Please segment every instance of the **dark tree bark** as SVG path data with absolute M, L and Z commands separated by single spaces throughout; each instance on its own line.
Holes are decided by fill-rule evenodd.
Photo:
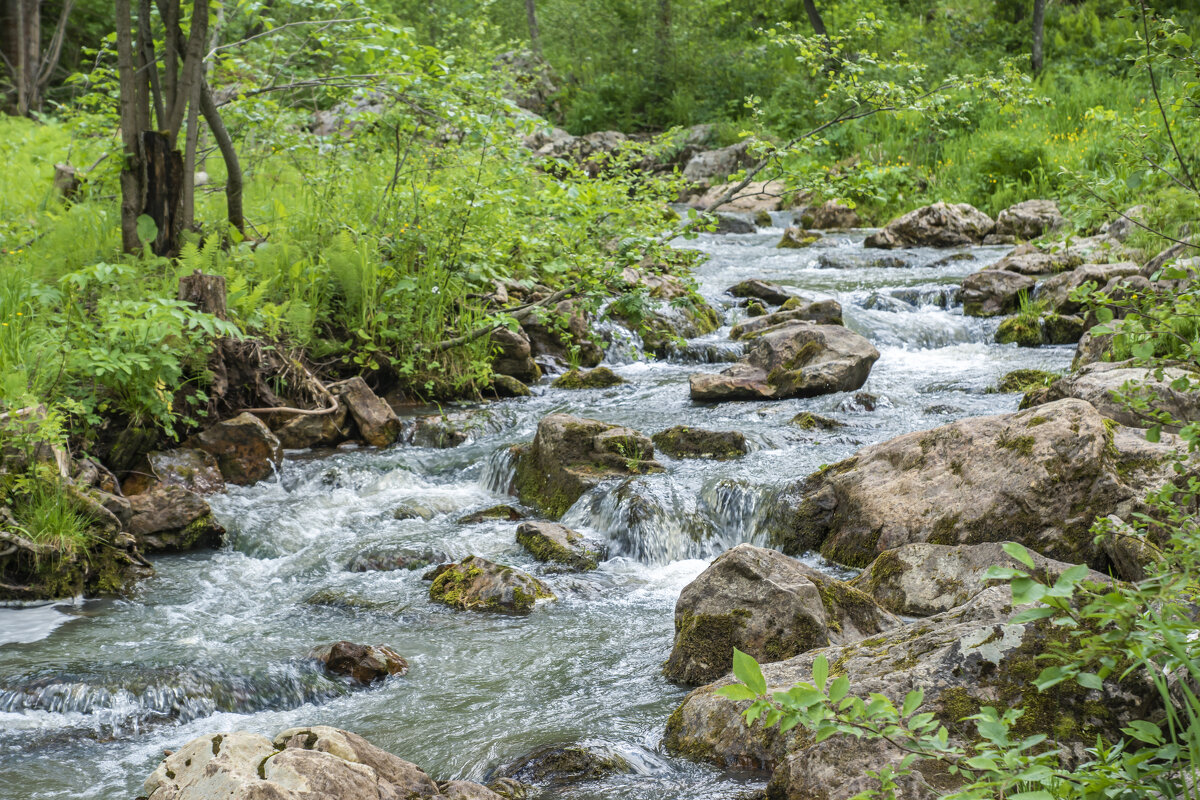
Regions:
M 525 5 L 530 41 L 530 48 L 532 52 L 541 57 L 542 53 L 540 39 L 540 30 L 537 17 L 536 8 L 536 0 L 525 0 Z
M 121 213 L 122 245 L 125 251 L 131 253 L 139 252 L 141 248 L 137 230 L 137 221 L 142 209 L 142 177 L 143 167 L 138 126 L 137 96 L 137 76 L 133 49 L 132 14 L 129 0 L 114 0 L 116 19 L 118 66 L 120 93 L 119 103 L 123 153 L 120 181 L 122 194 Z
M 183 158 L 168 135 L 162 132 L 147 130 L 142 132 L 142 146 L 144 162 L 143 185 L 145 200 L 142 213 L 153 219 L 157 227 L 157 235 L 151 246 L 154 253 L 164 256 L 175 256 L 179 251 L 179 235 L 183 229 L 184 211 L 182 202 L 184 185 L 184 167 Z
M 1034 0 L 1032 20 L 1032 30 L 1031 65 L 1035 74 L 1042 71 L 1044 64 L 1043 52 L 1044 20 L 1046 0 Z
M 814 0 L 803 0 L 803 5 L 807 16 L 814 31 L 819 37 L 827 37 L 827 31 L 819 12 L 815 5 Z
M 0 5 L 0 62 L 8 73 L 12 87 L 8 105 L 12 112 L 24 116 L 41 110 L 45 93 L 60 58 L 67 22 L 75 0 L 65 0 L 51 40 L 44 54 L 41 49 L 42 22 L 41 17 L 42 0 L 1 0 Z

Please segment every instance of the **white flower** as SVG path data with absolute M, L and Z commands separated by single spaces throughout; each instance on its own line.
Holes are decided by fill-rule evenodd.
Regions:
M 436 294 L 439 292 L 439 287 L 435 285 L 431 289 L 431 293 Z

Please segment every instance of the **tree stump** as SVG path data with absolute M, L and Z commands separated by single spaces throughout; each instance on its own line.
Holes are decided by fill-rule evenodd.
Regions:
M 213 315 L 223 320 L 227 319 L 226 292 L 226 281 L 224 276 L 203 273 L 196 269 L 192 274 L 181 277 L 179 283 L 178 299 L 191 304 L 199 310 Z

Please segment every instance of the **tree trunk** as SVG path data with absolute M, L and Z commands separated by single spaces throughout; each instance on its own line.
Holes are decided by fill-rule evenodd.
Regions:
M 1044 64 L 1043 51 L 1044 19 L 1046 0 L 1034 0 L 1032 20 L 1032 51 L 1031 63 L 1032 69 L 1035 74 L 1042 72 Z
M 220 116 L 207 82 L 201 82 L 201 110 L 218 146 L 226 167 L 227 177 L 226 189 L 227 217 L 230 224 L 241 234 L 245 234 L 245 225 L 243 207 L 243 176 L 235 146 Z
M 114 0 L 115 7 L 120 95 L 119 101 L 123 156 L 120 178 L 122 196 L 121 213 L 122 245 L 126 253 L 138 253 L 141 248 L 136 224 L 142 208 L 142 181 L 143 163 L 137 125 L 136 96 L 137 77 L 134 59 L 130 0 Z
M 204 273 L 196 269 L 191 275 L 182 276 L 179 280 L 178 300 L 189 303 L 201 311 L 223 320 L 227 319 L 226 290 L 226 281 L 224 276 Z
M 2 21 L 3 34 L 0 38 L 0 53 L 13 85 L 9 106 L 18 115 L 28 115 L 30 111 L 39 109 L 38 76 L 40 61 L 40 0 L 4 0 Z
M 655 56 L 653 79 L 654 85 L 652 92 L 660 105 L 668 99 L 668 88 L 670 68 L 672 57 L 672 15 L 671 0 L 658 0 L 656 25 L 657 29 L 657 50 Z
M 827 37 L 827 31 L 819 12 L 815 5 L 814 0 L 803 0 L 803 5 L 811 25 L 816 35 L 823 37 Z
M 145 201 L 143 213 L 153 219 L 157 227 L 157 235 L 151 246 L 154 253 L 161 256 L 173 257 L 179 253 L 179 235 L 183 229 L 184 216 L 182 202 L 184 184 L 183 179 L 183 158 L 168 135 L 158 131 L 147 130 L 142 132 L 144 163 L 144 183 Z
M 530 48 L 532 52 L 540 57 L 542 53 L 540 39 L 540 31 L 537 18 L 536 9 L 536 0 L 525 0 L 525 5 L 530 41 Z

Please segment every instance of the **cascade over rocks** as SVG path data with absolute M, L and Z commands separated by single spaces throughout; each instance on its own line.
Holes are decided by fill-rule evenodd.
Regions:
M 208 452 L 216 458 L 221 474 L 228 483 L 245 486 L 252 485 L 272 475 L 282 461 L 282 447 L 279 440 L 259 418 L 249 413 L 243 413 L 231 419 L 219 422 L 192 437 L 187 446 Z
M 689 379 L 692 399 L 706 401 L 776 399 L 807 397 L 836 392 L 857 390 L 864 384 L 879 353 L 865 338 L 839 325 L 823 325 L 802 321 L 792 321 L 762 332 L 755 340 L 742 360 L 720 373 L 695 373 Z
M 789 554 L 817 550 L 833 561 L 863 568 L 883 552 L 915 541 L 952 545 L 1011 539 L 1052 558 L 1106 570 L 1107 558 L 1093 543 L 1089 528 L 1097 517 L 1139 508 L 1144 495 L 1174 476 L 1167 460 L 1179 444 L 1168 434 L 1160 444 L 1147 442 L 1142 433 L 1107 421 L 1089 402 L 1066 399 L 1022 412 L 964 419 L 933 430 L 911 433 L 862 449 L 859 453 L 791 485 L 772 501 L 769 526 L 773 541 Z
M 984 243 L 989 244 L 1007 243 L 1018 239 L 1027 240 L 1036 238 L 1062 227 L 1066 222 L 1054 201 L 1042 199 L 1034 199 L 1018 203 L 1000 212 L 996 220 L 995 230 Z
M 690 458 L 702 458 L 718 460 L 726 460 L 741 457 L 748 452 L 744 434 L 737 431 L 712 431 L 680 425 L 653 434 L 651 439 L 656 448 L 668 456 L 679 459 Z
M 865 239 L 864 246 L 885 249 L 919 246 L 936 247 L 950 247 L 980 243 L 995 228 L 995 222 L 985 214 L 969 204 L 949 204 L 939 202 L 932 205 L 919 208 L 892 221 L 881 231 Z
M 700 685 L 714 680 L 731 671 L 734 647 L 764 663 L 785 659 L 815 648 L 856 641 L 900 625 L 900 621 L 866 594 L 774 550 L 741 544 L 720 555 L 703 573 L 683 589 L 675 609 L 675 641 L 663 673 L 669 680 L 686 685 Z
M 128 527 L 129 532 L 136 538 L 140 548 L 147 552 L 171 552 L 221 546 L 226 530 L 215 521 L 208 503 L 196 493 L 174 484 L 161 484 L 129 498 L 132 514 Z
M 559 564 L 578 571 L 594 570 L 607 555 L 607 548 L 602 544 L 590 541 L 578 532 L 556 523 L 528 521 L 518 526 L 515 539 L 538 561 Z
M 800 301 L 796 298 L 791 298 L 784 306 L 791 305 L 791 308 L 751 318 L 734 326 L 730 332 L 730 338 L 734 340 L 754 338 L 783 324 L 794 321 L 809 321 L 824 325 L 843 325 L 842 307 L 837 301 L 829 299 L 810 302 Z
M 357 376 L 330 386 L 330 390 L 348 409 L 356 424 L 364 442 L 372 446 L 379 447 L 387 447 L 394 443 L 399 435 L 401 428 L 400 420 L 389 405 L 375 394 L 361 377 Z
M 849 584 L 871 596 L 883 607 L 897 614 L 907 616 L 928 616 L 945 612 L 963 605 L 997 582 L 984 579 L 991 566 L 1009 567 L 1029 571 L 1027 567 L 1005 553 L 999 541 L 975 545 L 945 545 L 925 543 L 906 544 L 883 552 Z M 1030 550 L 1035 567 L 1030 573 L 1044 583 L 1053 584 L 1072 564 L 1050 559 Z M 1092 570 L 1085 579 L 1102 584 L 1111 584 L 1111 577 Z
M 1171 382 L 1185 377 L 1194 383 L 1200 380 L 1200 374 L 1177 367 L 1164 367 L 1162 382 L 1157 379 L 1153 370 L 1138 366 L 1131 360 L 1120 362 L 1095 362 L 1056 380 L 1048 386 L 1032 389 L 1022 401 L 1021 408 L 1031 408 L 1066 398 L 1075 398 L 1087 401 L 1106 417 L 1126 426 L 1142 428 L 1149 427 L 1154 421 L 1138 416 L 1113 398 L 1113 393 L 1120 390 L 1129 381 L 1135 381 L 1140 387 L 1136 394 L 1150 397 L 1154 408 L 1170 413 L 1174 419 L 1186 422 L 1200 421 L 1200 396 L 1195 392 L 1181 392 L 1171 388 Z
M 1069 680 L 1039 693 L 1031 682 L 1044 665 L 1035 658 L 1052 644 L 1066 642 L 1066 635 L 1047 620 L 1013 624 L 1015 612 L 1008 587 L 992 587 L 959 608 L 894 629 L 864 641 L 811 651 L 785 661 L 762 666 L 769 693 L 786 690 L 798 682 L 811 680 L 813 660 L 820 654 L 828 659 L 833 673 L 849 678 L 853 697 L 878 692 L 900 705 L 908 691 L 922 689 L 926 706 L 949 729 L 951 744 L 967 745 L 978 736 L 972 723 L 959 721 L 987 705 L 1003 709 L 1024 707 L 1027 711 L 1015 726 L 1014 739 L 1042 732 L 1057 744 L 1065 764 L 1079 763 L 1100 734 L 1110 741 L 1123 725 L 1150 712 L 1157 696 L 1150 682 L 1108 680 L 1103 691 L 1085 689 Z M 749 702 L 734 702 L 714 694 L 716 689 L 732 682 L 728 677 L 693 691 L 667 721 L 665 744 L 670 751 L 726 767 L 763 769 L 773 772 L 767 795 L 782 800 L 843 800 L 879 784 L 865 773 L 898 763 L 903 754 L 885 741 L 836 736 L 818 744 L 802 725 L 785 733 L 759 724 L 748 726 L 741 714 Z M 900 797 L 937 797 L 958 785 L 939 762 L 917 762 L 915 775 L 901 780 Z
M 586 491 L 607 479 L 659 471 L 663 468 L 654 458 L 653 444 L 647 437 L 631 429 L 599 421 L 562 414 L 554 414 L 541 419 L 533 442 L 511 448 L 515 463 L 514 479 L 511 488 L 524 503 L 538 508 L 550 516 L 559 517 Z
M 418 798 L 450 798 L 484 800 L 494 797 L 486 788 L 469 782 L 453 781 L 440 785 L 417 766 L 381 749 L 354 733 L 322 725 L 285 729 L 272 740 L 261 735 L 244 732 L 211 734 L 193 739 L 165 758 L 143 784 L 148 800 L 320 800 L 414 800 Z
M 390 647 L 384 645 L 368 646 L 345 641 L 339 641 L 332 644 L 314 647 L 309 653 L 309 657 L 319 662 L 328 673 L 347 677 L 357 684 L 366 686 L 394 675 L 406 675 L 409 669 L 409 663 Z
M 965 315 L 985 317 L 1014 313 L 1018 309 L 1020 293 L 1030 293 L 1035 285 L 1034 279 L 1025 275 L 1001 270 L 984 270 L 967 276 L 962 285 L 962 298 Z
M 430 588 L 430 600 L 461 610 L 492 612 L 511 614 L 528 614 L 538 599 L 555 599 L 555 596 L 545 584 L 527 573 L 509 566 L 498 564 L 477 556 L 470 556 L 457 563 L 441 567 Z

